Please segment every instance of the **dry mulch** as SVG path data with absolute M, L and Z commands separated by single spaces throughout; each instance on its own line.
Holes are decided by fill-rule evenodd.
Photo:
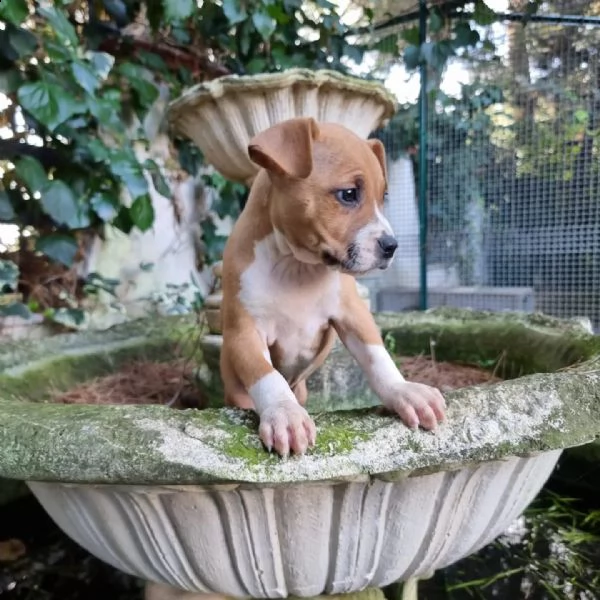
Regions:
M 53 398 L 53 402 L 69 404 L 136 404 L 141 405 L 158 404 L 180 409 L 187 408 L 204 408 L 205 404 L 193 381 L 192 362 L 183 360 L 164 363 L 141 361 L 128 364 L 116 373 L 91 380 L 63 393 L 56 393 Z M 399 357 L 401 371 L 407 380 L 431 385 L 438 388 L 443 392 L 468 386 L 499 381 L 501 380 L 490 372 L 475 366 L 435 361 L 425 356 Z
M 430 385 L 439 389 L 443 392 L 476 385 L 501 381 L 495 374 L 482 368 L 470 365 L 435 361 L 425 356 L 410 356 L 408 357 L 400 357 L 398 361 L 402 373 L 406 380 Z
M 73 388 L 66 392 L 54 394 L 52 402 L 70 404 L 109 404 L 126 405 L 130 404 L 145 405 L 152 404 L 165 405 L 180 409 L 187 408 L 204 408 L 204 404 L 198 390 L 193 381 L 193 366 L 190 361 L 179 360 L 164 363 L 145 361 L 132 362 L 113 374 L 93 379 Z

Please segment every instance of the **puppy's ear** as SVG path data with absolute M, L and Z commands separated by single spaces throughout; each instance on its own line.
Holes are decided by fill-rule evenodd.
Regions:
M 387 176 L 386 155 L 385 148 L 383 144 L 380 140 L 376 139 L 368 139 L 367 142 L 377 159 L 380 164 L 384 177 L 387 183 Z
M 277 124 L 258 134 L 249 141 L 248 152 L 249 156 L 254 163 L 274 173 L 300 179 L 308 178 L 313 168 L 312 154 L 312 144 L 319 134 L 319 128 L 314 118 L 294 118 Z

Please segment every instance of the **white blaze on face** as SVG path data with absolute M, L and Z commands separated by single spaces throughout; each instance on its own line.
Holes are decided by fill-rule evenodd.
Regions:
M 380 253 L 378 241 L 383 235 L 393 235 L 393 230 L 389 222 L 377 206 L 376 206 L 374 217 L 370 222 L 358 231 L 354 239 L 354 243 L 357 249 L 357 254 L 354 268 L 358 271 L 367 271 L 379 267 L 382 260 Z

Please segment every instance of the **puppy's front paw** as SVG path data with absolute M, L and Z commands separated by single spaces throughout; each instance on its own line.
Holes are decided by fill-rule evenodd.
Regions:
M 269 450 L 273 449 L 282 456 L 287 456 L 291 451 L 297 454 L 304 454 L 307 448 L 314 445 L 316 437 L 316 427 L 305 409 L 294 401 L 287 400 L 278 403 L 262 412 L 260 419 L 259 434 L 262 441 Z
M 404 382 L 394 388 L 394 393 L 385 399 L 385 407 L 398 414 L 404 423 L 411 428 L 417 428 L 419 425 L 428 430 L 435 429 L 439 421 L 443 421 L 445 417 L 445 402 L 444 398 L 439 390 L 424 384 L 412 382 Z

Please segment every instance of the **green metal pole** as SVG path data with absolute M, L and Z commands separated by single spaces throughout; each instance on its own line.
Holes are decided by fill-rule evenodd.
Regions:
M 427 224 L 428 220 L 427 207 L 427 122 L 428 108 L 427 85 L 427 63 L 423 60 L 420 67 L 419 125 L 419 191 L 418 196 L 419 208 L 420 284 L 420 310 L 426 310 L 428 306 L 427 273 Z M 426 40 L 427 28 L 427 9 L 426 0 L 419 0 L 419 43 L 423 44 Z

